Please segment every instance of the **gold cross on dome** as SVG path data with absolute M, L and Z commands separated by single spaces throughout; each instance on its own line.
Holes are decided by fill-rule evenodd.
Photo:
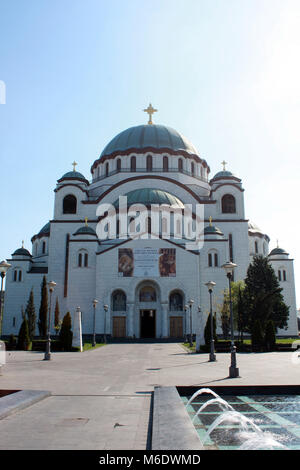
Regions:
M 153 108 L 151 102 L 148 107 L 149 108 L 144 109 L 143 111 L 147 113 L 148 113 L 149 117 L 148 125 L 152 125 L 153 124 L 152 117 L 153 114 L 159 110 Z
M 209 219 L 209 226 L 212 227 L 212 216 L 210 216 Z
M 224 159 L 221 163 L 223 166 L 223 171 L 226 171 L 226 165 L 227 163 Z
M 76 166 L 78 165 L 75 160 L 72 164 L 74 173 L 76 170 Z
M 85 217 L 84 221 L 85 219 L 85 226 L 88 226 L 88 222 L 87 224 L 88 220 L 88 217 Z

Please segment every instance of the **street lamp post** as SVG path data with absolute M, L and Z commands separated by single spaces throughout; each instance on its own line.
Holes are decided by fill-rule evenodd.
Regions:
M 93 337 L 92 346 L 95 347 L 96 345 L 96 337 L 95 328 L 96 312 L 96 308 L 98 301 L 99 300 L 94 299 L 93 302 L 94 315 L 93 322 Z
M 4 283 L 4 280 L 7 270 L 12 266 L 4 260 L 0 263 L 1 288 L 0 307 L 0 338 L 2 334 L 3 310 L 4 304 L 4 291 L 3 287 Z
M 106 317 L 108 309 L 108 305 L 106 303 L 104 306 L 104 343 L 106 344 L 107 341 L 106 336 Z
M 48 324 L 48 333 L 47 338 L 46 349 L 44 357 L 44 360 L 51 360 L 51 342 L 50 333 L 51 327 L 50 329 L 51 315 L 51 308 L 52 294 L 56 284 L 53 280 L 48 283 L 50 295 L 49 307 Z
M 209 361 L 211 362 L 215 362 L 216 360 L 215 350 L 214 343 L 213 326 L 213 322 L 212 303 L 212 296 L 213 288 L 215 287 L 216 283 L 212 281 L 210 281 L 205 284 L 207 287 L 209 292 L 210 300 L 210 315 L 211 335 L 210 348 L 210 352 Z
M 191 299 L 188 303 L 190 311 L 190 341 L 189 339 L 190 347 L 194 346 L 193 345 L 192 336 L 192 307 L 194 302 L 195 301 Z
M 232 299 L 231 286 L 231 282 L 233 275 L 234 270 L 237 266 L 236 264 L 231 262 L 226 262 L 222 267 L 224 268 L 229 284 L 229 289 L 230 311 L 231 334 L 231 364 L 229 368 L 229 376 L 230 378 L 234 378 L 239 377 L 239 369 L 235 366 L 237 366 L 236 353 L 236 348 L 234 342 L 234 329 L 233 316 Z

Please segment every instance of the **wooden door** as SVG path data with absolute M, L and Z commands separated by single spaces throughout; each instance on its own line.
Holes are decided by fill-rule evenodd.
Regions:
M 183 318 L 181 317 L 176 317 L 172 316 L 174 317 L 170 317 L 170 337 L 175 338 L 182 338 L 183 336 Z
M 113 337 L 118 338 L 126 337 L 126 317 L 113 317 Z

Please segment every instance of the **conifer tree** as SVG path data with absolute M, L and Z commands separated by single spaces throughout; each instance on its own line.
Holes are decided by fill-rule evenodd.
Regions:
M 22 308 L 22 316 L 23 320 L 19 331 L 17 345 L 17 349 L 20 350 L 28 350 L 30 343 L 29 330 L 28 325 L 28 321 L 24 312 L 23 306 Z
M 211 314 L 209 314 L 207 320 L 204 332 L 204 337 L 206 346 L 209 346 L 211 342 Z M 216 330 L 216 319 L 214 315 L 213 316 L 213 338 L 215 342 L 217 341 Z
M 34 298 L 33 289 L 31 289 L 31 290 L 26 308 L 25 312 L 27 317 L 28 324 L 28 328 L 30 341 L 34 338 L 36 326 L 36 316 L 34 302 Z
M 64 316 L 61 328 L 59 337 L 61 345 L 63 351 L 71 351 L 72 347 L 73 332 L 71 330 L 71 316 L 69 312 L 66 312 L 68 313 Z
M 54 320 L 54 327 L 56 331 L 56 335 L 57 334 L 60 328 L 61 323 L 60 320 L 60 312 L 58 298 L 57 296 L 56 301 L 55 307 Z
M 272 320 L 274 324 L 275 330 L 287 327 L 289 312 L 289 307 L 284 303 L 279 282 L 273 268 L 268 259 L 260 255 L 254 257 L 253 261 L 249 266 L 245 283 L 245 288 L 243 297 L 244 303 L 244 308 L 243 323 L 244 331 L 252 332 L 256 320 L 258 320 L 262 328 L 264 335 L 268 321 Z
M 46 276 L 44 276 L 43 279 L 41 287 L 41 299 L 39 313 L 39 319 L 38 323 L 39 331 L 40 336 L 45 337 L 46 337 L 47 333 L 47 329 L 48 307 L 48 292 Z

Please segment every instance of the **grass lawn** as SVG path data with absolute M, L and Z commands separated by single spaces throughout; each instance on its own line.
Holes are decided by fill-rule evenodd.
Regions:
M 295 341 L 297 341 L 297 338 L 280 338 L 276 339 L 276 344 L 280 345 L 279 344 L 283 345 L 287 344 L 291 344 Z M 191 348 L 189 342 L 186 343 L 183 343 L 184 346 L 190 350 L 190 351 L 195 352 L 196 344 L 197 343 L 193 342 L 193 346 Z M 247 345 L 251 345 L 251 339 L 244 339 L 243 343 Z M 219 339 L 218 342 L 220 344 L 225 342 L 229 343 L 230 341 L 231 340 L 227 340 Z M 237 343 L 237 341 L 234 342 Z
M 101 347 L 105 345 L 105 343 L 96 343 L 96 346 L 94 347 L 92 346 L 92 342 L 85 342 L 83 345 L 83 351 L 86 351 L 91 349 L 95 349 Z

